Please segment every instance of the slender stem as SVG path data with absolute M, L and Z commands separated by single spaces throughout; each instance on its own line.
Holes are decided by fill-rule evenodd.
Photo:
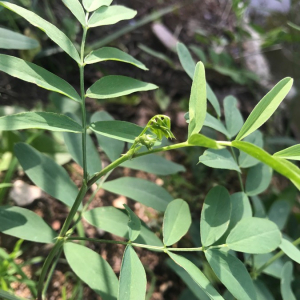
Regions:
M 159 152 L 162 152 L 181 148 L 190 146 L 194 146 L 187 143 L 189 142 L 183 142 L 185 143 L 180 143 L 172 145 L 159 148 L 156 148 L 148 151 L 137 153 L 132 154 L 131 151 L 128 152 L 124 155 L 109 165 L 101 171 L 97 173 L 89 180 L 87 185 L 89 187 L 97 181 L 103 176 L 118 166 L 122 163 L 128 160 L 133 158 L 142 156 Z
M 200 247 L 192 248 L 174 248 L 162 246 L 156 246 L 137 243 L 136 243 L 129 241 L 120 241 L 101 239 L 89 238 L 81 237 L 75 236 L 77 237 L 67 237 L 67 240 L 89 241 L 93 242 L 102 243 L 114 244 L 131 245 L 136 247 L 145 248 L 149 250 L 154 250 L 164 252 L 168 252 L 166 251 L 173 252 L 193 252 L 204 251 L 208 249 L 217 249 L 225 247 L 227 247 L 227 245 L 225 244 L 207 247 L 207 248 Z
M 245 192 L 244 186 L 241 174 L 238 170 L 237 173 L 240 185 L 242 191 Z M 237 164 L 238 164 L 238 160 L 233 148 L 231 146 L 230 148 L 231 152 L 234 159 Z
M 81 52 L 80 57 L 81 61 L 81 65 L 79 65 L 80 75 L 80 83 L 81 97 L 82 101 L 81 102 L 82 122 L 83 131 L 82 134 L 82 145 L 83 163 L 84 179 L 87 183 L 87 169 L 86 148 L 86 122 L 86 118 L 85 97 L 84 76 L 84 52 L 87 33 L 87 27 L 83 27 L 83 34 L 81 46 Z
M 272 257 L 262 266 L 258 269 L 254 271 L 254 273 L 256 277 L 260 275 L 263 271 L 264 270 L 274 262 L 278 259 L 284 255 L 285 255 L 285 252 L 281 250 L 282 251 L 280 251 Z M 300 237 L 292 243 L 295 246 L 299 245 L 300 243 Z
M 66 219 L 59 235 L 59 237 L 65 237 L 66 234 L 74 217 L 75 216 L 80 205 L 88 189 L 85 183 L 84 182 L 72 207 Z
M 120 244 L 127 245 L 130 243 L 126 242 L 112 240 L 100 239 L 91 238 L 79 237 L 68 237 L 67 240 L 71 240 L 88 241 L 101 243 L 114 244 Z
M 46 294 L 50 283 L 53 276 L 54 270 L 55 272 L 56 267 L 61 255 L 63 249 L 61 248 L 60 248 L 58 253 L 54 261 L 54 262 L 51 267 L 46 281 L 44 285 L 44 287 L 42 293 L 42 298 L 45 299 L 46 299 Z
M 38 300 L 42 300 L 42 295 L 44 283 L 48 270 L 51 265 L 52 262 L 56 255 L 62 247 L 63 241 L 62 239 L 58 239 L 56 243 L 50 252 L 45 261 L 42 268 L 42 272 L 40 277 L 39 280 L 37 288 L 38 292 L 38 296 L 37 298 Z

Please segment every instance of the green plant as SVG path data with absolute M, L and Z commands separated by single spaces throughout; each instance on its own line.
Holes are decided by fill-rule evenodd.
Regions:
M 139 247 L 167 254 L 171 259 L 169 266 L 180 271 L 190 289 L 198 299 L 225 299 L 211 281 L 212 276 L 204 275 L 197 263 L 176 252 L 203 252 L 211 269 L 227 289 L 226 294 L 231 293 L 237 300 L 257 299 L 258 278 L 264 270 L 285 253 L 293 260 L 300 262 L 300 252 L 296 247 L 300 242 L 299 238 L 292 243 L 287 237 L 282 238 L 280 230 L 275 223 L 264 218 L 253 217 L 247 195 L 257 195 L 263 190 L 266 178 L 273 169 L 289 179 L 300 189 L 300 169 L 285 158 L 299 160 L 299 145 L 284 150 L 271 155 L 251 142 L 250 136 L 270 118 L 290 90 L 293 80 L 285 77 L 258 103 L 244 124 L 232 96 L 225 101 L 225 127 L 220 120 L 221 112 L 218 102 L 206 82 L 203 62 L 194 64 L 183 45 L 179 45 L 179 52 L 182 65 L 193 80 L 189 105 L 187 142 L 164 145 L 166 139 L 174 140 L 170 118 L 163 115 L 155 115 L 144 128 L 128 122 L 114 120 L 105 112 L 98 112 L 87 121 L 85 102 L 86 97 L 97 99 L 106 99 L 136 92 L 157 89 L 155 85 L 127 77 L 114 75 L 103 77 L 86 90 L 84 86 L 84 65 L 109 60 L 118 60 L 146 70 L 143 64 L 122 51 L 112 48 L 101 48 L 84 57 L 85 45 L 88 29 L 111 24 L 134 17 L 136 12 L 122 6 L 110 6 L 111 0 L 96 1 L 83 0 L 85 11 L 79 1 L 63 0 L 65 4 L 82 25 L 83 34 L 80 54 L 66 36 L 57 28 L 28 10 L 5 1 L 0 1 L 0 5 L 20 15 L 35 26 L 40 28 L 79 65 L 81 96 L 67 82 L 39 66 L 11 56 L 0 54 L 0 71 L 61 94 L 80 104 L 81 120 L 74 114 L 60 114 L 49 112 L 26 112 L 0 117 L 0 131 L 7 131 L 29 129 L 33 128 L 64 133 L 64 140 L 72 157 L 83 169 L 83 177 L 79 191 L 64 169 L 47 156 L 25 143 L 18 143 L 13 147 L 16 157 L 29 178 L 44 191 L 71 208 L 59 234 L 53 231 L 42 218 L 29 210 L 13 206 L 0 207 L 0 232 L 34 242 L 54 244 L 44 263 L 37 287 L 37 296 L 39 300 L 46 297 L 47 289 L 57 262 L 63 251 L 73 272 L 104 299 L 144 299 L 146 292 L 146 276 L 145 271 L 133 247 Z M 192 221 L 188 205 L 183 199 L 175 199 L 164 189 L 153 183 L 137 178 L 125 177 L 105 182 L 111 172 L 120 165 L 140 169 L 163 175 L 183 171 L 183 167 L 153 154 L 186 147 L 209 147 L 199 160 L 207 166 L 236 170 L 241 184 L 241 192 L 231 195 L 223 186 L 217 186 L 210 190 L 204 201 L 200 223 L 201 246 L 186 248 L 172 247 L 187 233 Z M 88 210 L 89 204 L 93 199 L 95 191 L 83 206 L 83 200 L 93 184 L 108 191 L 126 196 L 164 213 L 163 228 L 163 242 L 140 220 L 127 205 L 122 211 L 112 207 L 102 207 Z M 73 241 L 122 244 L 125 248 L 119 281 L 109 264 L 98 254 L 85 246 Z M 92 225 L 125 238 L 121 241 L 86 238 L 79 228 L 82 218 Z M 280 246 L 281 251 L 269 257 L 267 261 L 258 268 L 252 263 L 251 276 L 235 252 L 241 252 L 247 255 L 269 254 Z M 237 164 L 235 149 L 256 160 L 248 174 L 245 188 L 240 174 L 241 170 Z M 293 264 L 289 261 L 283 267 L 282 294 L 285 300 L 290 299 Z M 95 133 L 100 145 L 112 162 L 101 170 L 101 161 L 88 131 Z M 199 133 L 205 124 L 221 131 L 228 140 L 224 141 L 213 140 Z M 216 111 L 218 119 L 207 113 L 207 97 Z M 123 154 L 124 142 L 128 143 L 128 150 Z M 76 230 L 80 236 L 75 236 Z

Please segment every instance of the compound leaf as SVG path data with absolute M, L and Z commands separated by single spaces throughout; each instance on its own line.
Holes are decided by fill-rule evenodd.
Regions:
M 268 253 L 276 249 L 280 245 L 281 241 L 281 234 L 276 224 L 268 220 L 260 218 L 256 218 L 246 218 L 239 221 L 235 227 L 231 231 L 226 240 L 226 243 L 229 248 L 233 250 L 248 253 L 255 254 L 259 254 Z
M 216 149 L 207 149 L 199 158 L 199 163 L 202 163 L 207 166 L 212 168 L 223 169 L 234 170 L 240 173 L 242 172 L 232 156 L 230 152 L 226 149 L 214 150 Z
M 165 211 L 169 202 L 173 200 L 172 196 L 163 188 L 159 186 L 154 183 L 142 179 L 129 177 L 125 177 L 103 183 L 103 189 L 118 194 L 123 195 L 141 203 L 145 205 L 153 208 L 159 211 Z
M 72 119 L 64 115 L 57 114 L 48 112 L 26 112 L 22 113 L 0 117 L 0 131 L 7 131 L 27 129 L 35 128 L 39 129 L 43 129 L 53 131 L 67 132 L 80 133 L 82 132 L 82 127 Z
M 172 245 L 180 240 L 187 232 L 191 224 L 191 217 L 190 210 L 188 204 L 184 201 L 180 199 L 176 199 L 169 203 L 166 210 L 164 215 L 163 228 L 163 235 L 164 245 L 168 246 Z
M 141 229 L 141 222 L 140 220 L 129 207 L 125 204 L 124 205 L 124 206 L 128 214 L 129 219 L 128 223 L 129 239 L 132 241 L 136 240 L 140 233 Z
M 120 300 L 136 300 L 145 299 L 146 289 L 147 282 L 146 275 L 144 268 L 132 246 L 128 245 L 125 250 L 123 258 L 122 263 L 120 274 L 120 282 L 118 298 Z
M 91 12 L 97 10 L 99 7 L 104 6 L 109 6 L 112 2 L 113 0 L 82 0 L 84 7 L 87 10 L 85 11 Z
M 67 242 L 69 243 L 64 243 L 64 252 L 69 265 L 77 276 L 83 281 L 93 290 L 105 300 L 116 300 L 118 293 L 118 280 L 114 272 L 108 263 L 97 253 L 93 251 L 88 248 L 78 244 Z
M 114 24 L 124 20 L 129 20 L 135 17 L 137 13 L 137 11 L 128 8 L 123 6 L 117 5 L 113 5 L 115 6 L 103 6 L 99 8 L 93 13 L 88 22 L 88 27 L 95 27 Z
M 94 83 L 87 91 L 86 96 L 91 98 L 98 99 L 105 99 L 118 97 L 128 95 L 137 92 L 153 90 L 159 88 L 155 85 L 150 83 L 140 81 L 129 77 L 116 75 L 110 75 L 102 78 Z
M 135 66 L 143 70 L 148 70 L 145 65 L 130 55 L 116 48 L 110 47 L 103 47 L 103 48 L 93 51 L 85 57 L 84 63 L 89 64 L 93 64 L 99 62 L 111 60 L 116 61 L 118 61 L 130 64 Z
M 213 249 L 205 251 L 205 255 L 211 267 L 216 275 L 234 297 L 240 300 L 256 300 L 257 298 L 254 285 L 250 276 L 245 266 L 239 259 L 228 253 Z
M 190 261 L 184 257 L 173 253 L 168 251 L 167 253 L 173 261 L 184 269 L 190 276 L 212 300 L 224 300 L 224 299 L 216 290 L 210 282 L 200 270 L 197 266 L 196 266 Z
M 40 243 L 54 243 L 57 235 L 47 223 L 39 216 L 33 212 L 25 208 L 17 207 L 2 206 L 0 209 L 0 232 L 9 235 L 22 239 Z
M 236 138 L 236 140 L 240 140 L 244 138 L 248 135 L 253 132 L 264 124 L 272 115 L 289 92 L 293 84 L 293 78 L 287 77 L 275 85 L 271 91 L 265 96 L 263 98 L 256 106 L 251 113 Z
M 207 107 L 206 92 L 206 86 L 205 71 L 203 63 L 199 62 L 196 66 L 192 87 L 191 92 L 189 103 L 189 121 L 190 119 L 188 130 L 188 138 L 194 134 L 198 134 L 201 129 L 203 125 L 205 120 Z
M 72 86 L 67 82 L 61 78 L 41 67 L 32 63 L 23 60 L 15 57 L 3 54 L 0 54 L 0 70 L 12 76 L 20 79 L 37 85 L 42 88 L 56 92 L 64 95 L 76 101 L 81 102 L 81 98 Z
M 49 22 L 43 19 L 34 13 L 28 10 L 9 2 L 5 1 L 0 1 L 0 5 L 16 13 L 25 19 L 34 26 L 37 27 L 46 33 L 51 40 L 52 40 L 66 52 L 72 58 L 78 63 L 80 63 L 80 59 L 79 54 L 75 47 L 68 37 L 61 31 L 55 26 Z
M 205 199 L 202 210 L 201 214 L 200 225 L 200 232 L 202 245 L 206 247 L 211 245 L 217 241 L 226 231 L 228 227 L 230 221 L 231 207 L 231 203 L 230 196 L 228 192 L 224 187 L 220 186 L 216 186 L 210 190 Z
M 129 234 L 127 225 L 129 221 L 129 217 L 125 212 L 125 210 L 120 210 L 114 207 L 108 206 L 110 207 L 101 207 L 90 210 L 83 213 L 83 217 L 92 225 L 98 228 L 113 234 L 124 238 L 129 239 Z M 157 246 L 163 246 L 162 242 L 159 239 L 146 225 L 145 223 L 141 221 L 141 230 L 139 235 L 135 242 L 145 244 Z
M 34 183 L 48 194 L 64 203 L 70 207 L 72 206 L 76 198 L 78 193 L 78 189 L 76 185 L 71 180 L 68 174 L 65 169 L 56 163 L 52 159 L 45 155 L 39 152 L 32 147 L 24 143 L 17 143 L 14 148 L 14 152 L 17 158 L 23 169 L 27 175 Z

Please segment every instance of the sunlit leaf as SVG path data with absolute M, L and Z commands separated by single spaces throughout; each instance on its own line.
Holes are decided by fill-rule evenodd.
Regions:
M 113 0 L 82 0 L 84 7 L 87 10 L 85 11 L 91 12 L 97 10 L 99 7 L 104 6 L 109 6 L 112 2 Z
M 12 56 L 0 54 L 0 70 L 12 76 L 20 79 L 37 85 L 45 89 L 60 93 L 76 101 L 81 102 L 81 98 L 72 86 L 64 80 L 54 74 L 39 66 L 34 64 Z
M 64 252 L 69 265 L 76 275 L 84 282 L 93 290 L 105 300 L 116 300 L 118 293 L 118 280 L 114 272 L 108 263 L 97 253 L 81 245 L 68 242 L 70 243 L 64 243 Z
M 57 235 L 47 223 L 39 216 L 33 212 L 25 208 L 17 207 L 2 206 L 0 209 L 0 232 L 9 235 L 22 239 L 40 243 L 54 243 Z
M 123 258 L 122 263 L 120 274 L 120 284 L 119 289 L 118 300 L 138 300 L 145 299 L 146 289 L 147 282 L 146 275 L 143 265 L 141 263 L 139 258 L 132 247 L 132 246 L 128 245 L 125 250 Z
M 189 119 L 190 121 L 188 129 L 188 138 L 194 134 L 198 134 L 201 129 L 203 125 L 205 119 L 207 107 L 206 98 L 206 86 L 205 71 L 204 66 L 200 61 L 196 66 L 190 98 L 189 103 Z
M 272 168 L 262 163 L 259 163 L 259 164 L 249 169 L 249 171 L 247 175 L 246 184 L 245 188 L 247 195 L 252 196 L 258 195 L 266 190 L 270 184 L 272 177 Z
M 205 253 L 206 258 L 208 261 L 214 272 L 220 280 L 234 297 L 241 300 L 257 300 L 255 289 L 251 278 L 245 266 L 239 259 L 228 253 L 223 252 L 218 250 L 206 250 Z
M 117 179 L 103 183 L 103 189 L 104 189 L 113 193 L 122 195 L 128 197 L 145 205 L 153 208 L 159 211 L 165 211 L 169 202 L 173 200 L 172 196 L 163 188 L 149 181 L 137 178 L 127 177 Z
M 145 65 L 130 55 L 116 48 L 110 47 L 104 47 L 97 50 L 93 51 L 87 56 L 86 57 L 84 61 L 87 64 L 93 64 L 99 62 L 106 61 L 110 60 L 123 62 L 126 63 L 131 64 L 143 70 L 148 70 Z
M 125 212 L 125 210 L 120 210 L 114 207 L 108 206 L 110 207 L 101 207 L 97 208 L 84 212 L 83 217 L 92 225 L 98 228 L 113 234 L 124 238 L 129 239 L 129 234 L 127 225 L 129 221 L 129 217 Z M 141 221 L 141 229 L 139 237 L 134 241 L 138 243 L 151 245 L 158 246 L 163 246 L 163 244 L 155 234 L 147 227 L 145 223 Z
M 215 140 L 209 138 L 201 134 L 193 134 L 193 135 L 189 137 L 188 142 L 189 145 L 194 145 L 208 148 L 217 149 L 221 149 L 222 147 L 217 144 Z
M 168 246 L 172 245 L 179 241 L 187 232 L 191 224 L 191 216 L 188 204 L 184 201 L 180 199 L 176 199 L 169 203 L 165 212 L 163 224 L 163 236 L 164 244 Z
M 297 187 L 299 190 L 300 188 L 300 170 L 294 164 L 294 166 L 284 159 L 276 158 L 272 156 L 262 149 L 256 146 L 246 142 L 237 141 L 233 141 L 232 144 L 234 147 L 239 149 L 252 156 L 271 167 L 272 168 L 279 173 L 290 179 Z
M 72 58 L 78 63 L 80 63 L 80 59 L 79 54 L 75 47 L 68 37 L 61 31 L 51 23 L 43 19 L 34 13 L 28 10 L 9 2 L 5 1 L 0 1 L 0 5 L 16 13 L 29 22 L 34 26 L 37 27 L 46 33 L 50 39 L 54 41 L 58 45 Z
M 19 130 L 32 128 L 43 129 L 53 131 L 67 132 L 80 133 L 82 132 L 82 127 L 72 119 L 64 115 L 57 114 L 48 112 L 26 112 L 22 113 L 0 117 L 0 130 L 3 131 Z
M 217 291 L 210 282 L 200 270 L 197 266 L 196 266 L 190 261 L 184 257 L 173 253 L 168 251 L 168 254 L 171 258 L 173 260 L 187 272 L 191 277 L 212 300 L 224 300 L 224 299 Z
M 144 128 L 141 127 L 132 123 L 123 121 L 117 121 L 113 120 L 115 121 L 101 121 L 90 124 L 90 128 L 96 133 L 104 136 L 107 137 L 131 143 L 134 143 L 136 137 L 140 135 Z
M 251 113 L 236 138 L 236 140 L 240 140 L 244 138 L 248 135 L 253 132 L 266 122 L 272 115 L 286 96 L 289 92 L 293 84 L 293 78 L 287 77 L 279 82 L 256 106 Z
M 133 19 L 137 13 L 136 11 L 123 6 L 115 5 L 113 6 L 103 6 L 98 9 L 93 13 L 88 22 L 88 27 L 96 27 L 106 25 L 111 25 L 119 22 L 120 21 Z
M 210 190 L 205 199 L 202 210 L 201 214 L 200 225 L 200 232 L 202 244 L 206 247 L 209 246 L 215 242 L 224 234 L 228 227 L 230 221 L 231 207 L 231 203 L 230 196 L 228 192 L 224 187 L 220 186 L 216 186 Z
M 240 173 L 241 173 L 241 171 L 231 154 L 227 149 L 213 150 L 215 149 L 207 149 L 199 158 L 199 163 L 201 163 L 209 167 L 214 168 L 221 169 L 234 170 Z
M 26 174 L 35 184 L 47 193 L 53 197 L 59 200 L 67 205 L 71 207 L 76 199 L 78 193 L 78 189 L 76 185 L 72 182 L 68 174 L 65 169 L 56 163 L 49 157 L 40 153 L 32 147 L 24 143 L 17 143 L 14 148 L 14 152 L 18 160 Z
M 268 220 L 260 218 L 256 218 L 246 218 L 239 221 L 235 227 L 231 231 L 226 240 L 226 243 L 229 248 L 233 250 L 247 253 L 256 254 L 261 254 L 270 252 L 276 249 L 280 245 L 281 241 L 281 234 L 276 224 Z
M 91 98 L 98 99 L 105 99 L 118 97 L 131 94 L 137 92 L 153 90 L 159 88 L 155 85 L 150 83 L 140 81 L 129 77 L 116 75 L 110 75 L 102 78 L 94 83 L 87 91 L 86 96 Z
M 196 64 L 192 57 L 190 52 L 186 46 L 182 43 L 178 43 L 177 46 L 177 51 L 182 67 L 192 80 L 194 79 L 194 75 L 196 66 Z M 220 116 L 221 115 L 219 102 L 211 88 L 207 82 L 206 84 L 206 88 L 207 98 L 215 110 L 218 116 Z M 204 63 L 203 59 L 201 63 Z
M 296 145 L 295 145 L 281 151 L 275 153 L 274 156 L 277 157 L 293 160 L 300 160 L 300 144 Z
M 79 0 L 62 0 L 62 1 L 68 8 L 82 25 L 85 26 L 86 24 L 86 20 L 84 11 L 82 6 Z

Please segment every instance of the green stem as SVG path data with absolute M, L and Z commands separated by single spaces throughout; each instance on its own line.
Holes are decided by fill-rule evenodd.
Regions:
M 82 136 L 82 143 L 83 163 L 83 168 L 84 174 L 83 176 L 86 183 L 87 181 L 87 175 L 88 177 L 87 170 L 86 147 L 86 133 L 87 129 L 86 122 L 86 118 L 85 97 L 84 76 L 84 53 L 85 45 L 87 34 L 87 27 L 83 27 L 83 34 L 81 46 L 81 52 L 80 57 L 81 61 L 81 65 L 79 65 L 80 75 L 80 82 L 81 100 L 82 124 L 83 129 Z
M 274 262 L 278 259 L 284 255 L 285 255 L 285 252 L 281 250 L 282 251 L 280 251 L 272 257 L 262 266 L 258 269 L 253 272 L 255 275 L 255 277 L 259 276 L 263 271 L 264 270 Z M 292 243 L 295 246 L 299 245 L 300 243 L 300 237 Z
M 45 261 L 42 268 L 42 272 L 40 277 L 39 280 L 37 288 L 38 292 L 38 296 L 37 298 L 38 300 L 42 300 L 42 295 L 43 291 L 44 283 L 48 270 L 51 265 L 52 262 L 56 255 L 60 250 L 62 246 L 63 242 L 63 239 L 58 239 L 56 243 L 50 252 Z
M 17 167 L 18 163 L 17 157 L 13 156 L 9 165 L 9 167 L 2 182 L 3 183 L 10 183 L 12 179 L 14 173 Z M 0 205 L 2 204 L 3 200 L 6 195 L 8 187 L 5 188 L 5 187 L 0 190 Z
M 101 171 L 97 173 L 89 180 L 87 185 L 89 187 L 96 182 L 103 176 L 118 166 L 122 163 L 128 160 L 133 158 L 142 156 L 159 152 L 162 152 L 181 148 L 190 146 L 194 146 L 187 143 L 189 142 L 182 142 L 184 143 L 180 143 L 172 145 L 159 148 L 152 149 L 148 151 L 133 154 L 129 151 L 124 155 L 109 165 Z
M 242 191 L 245 192 L 244 186 L 242 178 L 241 173 L 237 171 L 239 181 L 240 185 Z M 238 160 L 233 148 L 231 146 L 230 148 L 231 152 L 234 159 L 237 164 L 238 164 Z
M 91 238 L 79 237 L 75 236 L 77 237 L 68 237 L 67 240 L 87 241 L 101 243 L 115 244 L 130 245 L 137 247 L 144 248 L 150 250 L 154 250 L 164 252 L 168 251 L 173 252 L 193 252 L 204 251 L 208 249 L 217 249 L 222 248 L 228 246 L 225 244 L 219 245 L 207 247 L 207 248 L 200 247 L 192 248 L 174 248 L 162 246 L 145 245 L 145 244 L 136 243 L 129 241 L 128 242 L 124 241 L 120 241 L 101 239 Z
M 42 293 L 42 298 L 45 299 L 46 299 L 46 294 L 50 283 L 53 276 L 54 270 L 55 272 L 56 267 L 61 255 L 63 249 L 61 248 L 60 248 L 58 253 L 56 257 L 54 262 L 51 267 L 46 281 L 44 285 L 44 287 Z

